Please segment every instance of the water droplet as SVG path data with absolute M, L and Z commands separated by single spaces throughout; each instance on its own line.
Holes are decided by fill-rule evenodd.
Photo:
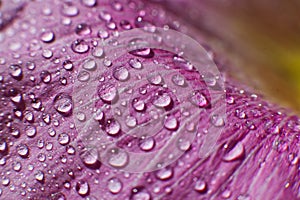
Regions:
M 99 37 L 103 39 L 107 39 L 109 37 L 109 33 L 107 31 L 103 30 L 99 30 L 98 35 Z
M 64 116 L 68 116 L 72 113 L 73 103 L 72 105 L 72 100 L 70 96 L 64 93 L 61 93 L 57 95 L 56 96 L 54 99 L 54 107 L 58 113 L 59 113 Z
M 187 151 L 191 146 L 191 142 L 189 140 L 182 138 L 178 140 L 178 146 L 181 151 Z
M 79 13 L 79 9 L 71 3 L 65 3 L 63 6 L 62 10 L 62 14 L 69 17 L 73 17 L 78 15 Z
M 94 71 L 97 67 L 97 62 L 96 64 L 95 60 L 91 59 L 87 59 L 83 62 L 82 66 L 83 68 L 90 71 Z
M 29 153 L 29 149 L 27 145 L 25 144 L 21 144 L 17 146 L 17 153 L 20 155 L 18 156 L 24 157 L 22 158 L 28 157 Z
M 112 119 L 110 119 L 110 121 L 109 119 L 107 123 L 106 130 L 107 134 L 112 135 L 112 136 L 116 135 L 120 132 L 121 128 L 121 125 L 116 120 Z
M 19 172 L 22 168 L 22 166 L 20 162 L 14 162 L 12 165 L 14 171 Z
M 95 47 L 93 50 L 93 51 L 92 55 L 97 58 L 100 58 L 104 56 L 104 52 L 103 48 L 99 47 Z
M 201 108 L 206 108 L 210 106 L 210 103 L 204 94 L 198 91 L 195 91 L 190 98 L 191 103 L 192 103 L 197 106 Z
M 41 34 L 41 40 L 46 43 L 50 43 L 54 41 L 55 37 L 55 36 L 54 32 L 50 31 L 48 31 Z
M 104 114 L 101 110 L 97 110 L 94 114 L 94 119 L 98 121 L 103 121 L 104 119 Z
M 34 121 L 34 117 L 33 112 L 29 111 L 26 111 L 24 116 L 26 121 L 30 123 L 32 123 Z
M 82 122 L 86 120 L 86 117 L 84 113 L 80 112 L 79 111 L 76 115 L 77 119 Z
M 65 60 L 63 63 L 63 68 L 68 71 L 72 71 L 73 69 L 73 62 L 69 60 Z
M 70 136 L 66 133 L 64 132 L 58 135 L 58 142 L 62 145 L 67 145 L 70 141 Z
M 104 84 L 106 85 L 102 85 L 102 86 L 98 91 L 99 97 L 106 103 L 115 103 L 116 99 L 117 101 L 118 93 L 116 87 L 112 86 L 114 85 L 108 84 Z
M 145 151 L 149 151 L 153 149 L 155 145 L 155 140 L 151 137 L 143 139 L 140 141 L 139 147 L 141 148 L 141 150 Z
M 164 124 L 165 128 L 166 128 L 170 130 L 176 130 L 178 127 L 178 122 L 176 118 L 177 117 L 175 117 L 172 115 L 168 116 L 165 120 Z
M 154 53 L 152 49 L 150 48 L 142 48 L 144 49 L 139 49 L 131 51 L 129 53 L 135 56 L 141 57 L 144 58 L 152 58 L 154 55 Z
M 134 99 L 132 104 L 134 109 L 139 112 L 144 111 L 146 108 L 145 102 L 143 101 L 144 100 Z
M 10 68 L 10 74 L 13 78 L 17 80 L 21 80 L 23 76 L 22 71 L 22 69 L 20 65 L 11 65 Z
M 85 82 L 89 80 L 90 78 L 90 76 L 89 72 L 85 71 L 80 71 L 77 77 L 80 82 Z
M 120 81 L 124 81 L 128 80 L 129 76 L 129 71 L 124 67 L 120 67 L 116 69 L 115 69 L 113 73 L 114 78 Z
M 195 184 L 194 189 L 195 190 L 198 192 L 202 193 L 206 192 L 207 188 L 207 185 L 205 181 L 201 180 L 197 180 Z
M 44 173 L 41 171 L 37 171 L 34 176 L 36 177 L 34 178 L 38 181 L 43 182 L 44 180 Z
M 162 85 L 163 81 L 163 80 L 162 76 L 158 73 L 154 73 L 156 74 L 150 74 L 147 78 L 149 82 L 150 83 L 154 85 Z
M 116 1 L 113 1 L 112 4 L 111 3 L 113 9 L 117 11 L 122 11 L 123 10 L 123 6 L 120 2 Z
M 218 115 L 213 115 L 211 118 L 211 123 L 216 127 L 221 127 L 225 125 L 225 123 L 223 117 Z
M 85 165 L 92 166 L 93 166 L 99 162 L 98 153 L 97 149 L 95 148 L 88 148 L 90 149 L 85 149 L 81 155 L 80 158 L 81 156 L 82 161 Z
M 155 96 L 155 98 L 153 102 L 154 105 L 161 108 L 168 107 L 170 104 L 171 106 L 172 101 L 171 97 L 166 93 L 161 93 L 163 94 L 157 94 L 159 95 Z
M 48 59 L 52 57 L 53 56 L 53 52 L 51 50 L 47 49 L 45 49 L 44 51 L 43 49 L 42 56 L 47 59 Z
M 113 167 L 117 168 L 121 168 L 127 165 L 129 160 L 128 154 L 124 151 L 120 149 L 112 149 L 110 153 L 108 163 Z
M 122 189 L 123 185 L 122 187 L 122 182 L 117 178 L 111 178 L 108 182 L 108 188 L 111 193 L 115 194 L 119 193 Z
M 41 80 L 45 83 L 50 83 L 51 79 L 51 73 L 48 71 L 45 70 L 41 72 L 40 75 Z
M 94 7 L 96 5 L 97 1 L 98 0 L 81 0 L 82 4 L 88 7 Z
M 34 137 L 36 134 L 36 127 L 32 126 L 27 126 L 25 129 L 26 135 L 29 137 Z
M 84 196 L 83 197 L 88 195 L 89 193 L 89 186 L 88 182 L 84 181 L 78 181 L 76 184 L 76 190 L 80 196 Z
M 71 48 L 75 53 L 79 53 L 80 54 L 88 52 L 90 48 L 88 44 L 83 40 L 77 39 L 79 40 L 76 40 L 72 43 Z
M 101 11 L 99 15 L 99 17 L 103 20 L 108 22 L 109 21 L 113 18 L 111 16 L 108 12 L 104 11 Z
M 159 170 L 156 174 L 157 178 L 159 178 L 161 180 L 167 180 L 171 178 L 172 178 L 173 174 L 173 169 L 171 168 L 166 168 Z
M 0 141 L 0 153 L 3 152 L 5 152 L 7 149 L 7 143 L 4 141 Z
M 120 21 L 120 25 L 124 30 L 128 30 L 132 29 L 132 26 L 129 21 L 125 20 L 121 20 L 123 21 Z
M 130 197 L 130 200 L 151 200 L 152 198 L 150 194 L 147 190 L 142 187 L 140 187 L 132 189 L 132 193 Z
M 222 192 L 222 197 L 225 198 L 229 198 L 231 195 L 231 191 L 227 189 Z
M 10 179 L 6 177 L 3 177 L 2 182 L 3 187 L 4 186 L 8 186 L 10 183 Z
M 176 74 L 178 75 L 173 75 L 172 78 L 173 83 L 177 85 L 177 86 L 181 86 L 182 87 L 186 86 L 186 82 L 183 76 Z
M 132 68 L 137 69 L 141 69 L 142 68 L 142 64 L 139 60 L 135 58 L 132 58 L 129 60 L 129 64 Z
M 84 23 L 80 23 L 82 24 L 78 24 L 75 29 L 75 33 L 82 36 L 83 35 L 87 35 L 91 34 L 92 30 L 90 26 Z
M 244 151 L 245 153 L 244 145 L 240 142 L 236 144 L 233 148 L 234 149 L 232 149 L 223 156 L 223 160 L 227 161 L 230 162 L 228 161 L 232 161 L 242 158 L 244 155 Z
M 137 119 L 135 117 L 131 116 L 127 116 L 126 118 L 126 122 L 125 120 L 127 126 L 131 128 L 135 127 L 137 124 Z

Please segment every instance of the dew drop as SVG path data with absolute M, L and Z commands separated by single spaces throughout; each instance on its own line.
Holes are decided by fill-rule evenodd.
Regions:
M 135 56 L 136 56 L 144 58 L 152 58 L 154 55 L 154 53 L 152 49 L 150 48 L 142 48 L 144 49 L 140 49 L 134 50 L 130 52 L 129 53 Z
M 82 65 L 83 68 L 90 71 L 93 71 L 97 68 L 97 64 L 95 60 L 91 59 L 86 59 Z
M 106 103 L 113 103 L 117 100 L 118 94 L 116 87 L 112 86 L 114 85 L 108 84 L 104 84 L 106 85 L 101 85 L 103 86 L 99 89 L 98 93 L 100 98 Z
M 13 78 L 17 80 L 21 80 L 23 76 L 22 69 L 20 65 L 11 65 L 10 68 L 10 74 L 12 77 Z
M 210 106 L 210 103 L 204 94 L 198 91 L 195 91 L 190 98 L 191 103 L 192 103 L 197 106 L 201 108 L 206 108 Z
M 42 56 L 47 59 L 48 59 L 52 57 L 53 56 L 53 52 L 51 50 L 47 49 L 45 49 L 44 51 L 43 49 Z
M 26 111 L 24 116 L 26 121 L 30 123 L 32 123 L 34 120 L 34 116 L 33 112 L 29 111 Z
M 67 145 L 70 141 L 70 136 L 66 133 L 64 132 L 58 135 L 58 142 L 62 145 Z
M 76 114 L 76 118 L 80 121 L 82 122 L 86 120 L 86 117 L 84 113 L 80 112 L 79 112 Z
M 44 172 L 41 171 L 37 171 L 34 176 L 36 177 L 34 178 L 38 181 L 43 182 L 44 180 Z
M 142 64 L 139 60 L 135 58 L 131 58 L 129 61 L 129 64 L 132 68 L 137 69 L 142 69 Z
M 186 84 L 185 80 L 183 76 L 176 74 L 178 75 L 173 75 L 172 78 L 172 80 L 175 85 L 183 87 L 187 85 Z
M 210 118 L 212 119 L 210 120 L 212 124 L 216 127 L 223 127 L 225 124 L 223 117 L 218 115 L 214 115 Z
M 147 190 L 142 187 L 138 187 L 140 188 L 136 188 L 132 189 L 132 193 L 130 199 L 131 200 L 151 200 L 152 198 L 150 194 Z
M 206 192 L 207 188 L 207 186 L 206 182 L 202 180 L 197 180 L 199 181 L 196 181 L 194 188 L 195 191 L 202 193 Z
M 113 167 L 117 168 L 121 168 L 127 165 L 129 160 L 128 154 L 124 151 L 123 151 L 120 149 L 112 149 L 110 153 L 108 163 Z
M 36 134 L 36 127 L 32 126 L 27 126 L 25 129 L 26 135 L 29 137 L 34 137 Z
M 95 165 L 98 161 L 99 163 L 98 152 L 96 148 L 88 148 L 90 149 L 86 149 L 81 155 L 82 162 L 86 165 L 91 166 Z
M 90 78 L 90 73 L 86 71 L 80 71 L 77 77 L 77 79 L 81 82 L 87 82 Z
M 92 55 L 97 58 L 99 58 L 103 57 L 104 53 L 104 52 L 103 48 L 99 47 L 95 47 L 93 50 Z
M 137 119 L 135 117 L 131 116 L 127 116 L 125 122 L 128 127 L 132 128 L 136 126 L 137 124 Z
M 141 150 L 145 151 L 149 151 L 153 149 L 155 145 L 155 140 L 151 137 L 143 139 L 140 141 L 139 147 L 141 148 Z
M 19 172 L 22 168 L 22 166 L 20 162 L 14 162 L 12 165 L 14 171 Z
M 115 119 L 110 119 L 110 121 L 109 119 L 107 123 L 106 130 L 107 134 L 112 135 L 112 136 L 116 135 L 120 132 L 121 128 L 121 126 L 118 121 L 114 120 Z
M 122 67 L 115 69 L 113 73 L 114 78 L 120 81 L 124 81 L 128 80 L 129 76 L 129 72 L 125 67 Z
M 169 107 L 167 106 L 171 105 L 172 101 L 171 97 L 166 93 L 161 93 L 163 94 L 158 94 L 155 98 L 153 102 L 154 105 L 160 108 Z
M 40 73 L 40 77 L 42 81 L 42 82 L 46 83 L 50 83 L 51 81 L 51 73 L 48 71 L 45 70 Z
M 79 40 L 76 40 L 72 43 L 71 48 L 75 53 L 83 54 L 84 53 L 88 52 L 90 48 L 88 44 L 83 40 L 77 39 Z
M 177 117 L 175 117 L 172 115 L 169 116 L 165 119 L 164 124 L 165 128 L 169 129 L 170 130 L 176 130 L 178 127 L 178 122 L 176 118 Z
M 109 191 L 113 194 L 115 194 L 119 193 L 122 189 L 123 185 L 122 187 L 122 182 L 117 178 L 111 178 L 108 182 L 108 187 Z
M 63 63 L 63 68 L 68 71 L 72 71 L 73 69 L 73 62 L 69 60 L 65 60 Z
M 84 197 L 84 196 L 88 195 L 89 191 L 89 186 L 88 182 L 84 181 L 78 181 L 76 184 L 75 188 L 77 192 L 79 195 Z
M 173 174 L 173 169 L 171 168 L 166 168 L 159 170 L 156 174 L 157 178 L 161 180 L 167 180 L 171 178 L 172 178 Z
M 158 73 L 154 74 L 150 74 L 147 78 L 149 82 L 150 83 L 154 85 L 161 85 L 163 83 L 163 79 L 161 75 Z
M 135 110 L 139 112 L 144 111 L 146 108 L 145 102 L 143 100 L 135 99 L 134 98 L 132 105 Z
M 181 151 L 187 151 L 191 146 L 191 142 L 189 140 L 182 138 L 178 140 L 178 146 Z
M 84 23 L 80 23 L 82 24 L 78 24 L 75 29 L 75 33 L 78 35 L 83 36 L 83 35 L 87 35 L 91 34 L 92 30 L 90 26 Z
M 17 152 L 19 155 L 20 156 L 23 158 L 24 158 L 28 157 L 29 153 L 29 149 L 27 145 L 25 144 L 21 144 L 17 146 Z
M 244 146 L 243 144 L 239 142 L 240 143 L 238 143 L 227 153 L 223 156 L 223 160 L 226 161 L 232 161 L 242 158 L 244 156 L 244 152 L 245 152 Z
M 96 5 L 97 1 L 98 0 L 81 0 L 82 4 L 88 7 L 94 7 Z
M 54 41 L 55 37 L 55 36 L 54 32 L 50 31 L 48 31 L 41 34 L 41 40 L 46 43 L 50 43 Z
M 61 93 L 57 95 L 56 96 L 54 99 L 54 107 L 58 113 L 59 113 L 64 116 L 69 116 L 72 112 L 73 105 L 72 100 L 70 96 L 64 93 Z
M 62 9 L 62 14 L 69 17 L 73 17 L 78 15 L 79 13 L 79 9 L 77 7 L 70 3 L 66 3 L 66 5 L 65 3 Z

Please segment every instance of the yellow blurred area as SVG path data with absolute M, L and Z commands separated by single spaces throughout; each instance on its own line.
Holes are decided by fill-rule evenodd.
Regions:
M 237 1 L 231 4 L 225 4 L 213 2 L 208 2 L 205 9 L 203 9 L 205 18 L 211 22 L 207 25 L 209 32 L 213 33 L 218 40 L 225 43 L 224 53 L 233 61 L 235 68 L 231 71 L 231 75 L 239 79 L 247 85 L 251 85 L 257 90 L 262 93 L 274 102 L 276 102 L 283 106 L 292 108 L 295 112 L 300 113 L 300 1 L 278 1 L 254 0 L 252 1 Z M 236 71 L 246 71 L 241 74 Z M 216 26 L 217 22 L 221 26 Z

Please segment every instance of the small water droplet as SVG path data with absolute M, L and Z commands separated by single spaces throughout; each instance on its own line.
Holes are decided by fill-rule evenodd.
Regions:
M 117 178 L 111 178 L 108 182 L 108 188 L 111 193 L 115 194 L 119 193 L 122 189 L 123 185 L 122 187 L 122 182 Z
M 173 83 L 177 85 L 177 86 L 181 86 L 182 87 L 186 86 L 186 82 L 183 76 L 176 74 L 177 75 L 173 75 L 172 78 Z
M 78 35 L 84 36 L 82 35 L 87 35 L 91 34 L 92 30 L 90 26 L 84 23 L 80 23 L 82 24 L 78 24 L 75 29 L 75 33 Z
M 124 67 L 120 67 L 116 69 L 115 69 L 113 73 L 114 78 L 120 81 L 124 81 L 128 80 L 129 76 L 129 71 Z
M 153 102 L 154 105 L 161 108 L 168 107 L 170 104 L 171 106 L 172 100 L 172 99 L 167 93 L 163 93 L 161 94 L 157 94 L 159 95 L 155 96 L 155 98 Z
M 87 59 L 83 62 L 82 66 L 83 68 L 90 71 L 94 71 L 97 67 L 97 64 L 95 60 L 91 59 Z
M 206 192 L 207 188 L 207 185 L 205 181 L 201 180 L 197 180 L 195 184 L 194 189 L 195 190 L 198 192 L 202 193 Z
M 210 102 L 209 101 L 205 95 L 199 91 L 195 91 L 190 98 L 191 103 L 192 103 L 197 106 L 201 108 L 206 108 L 210 106 Z
M 172 178 L 173 174 L 173 169 L 171 168 L 167 168 L 169 167 L 162 169 L 157 172 L 156 175 L 158 179 L 163 180 L 167 180 L 171 178 Z
M 99 161 L 98 154 L 98 152 L 96 148 L 88 148 L 90 149 L 85 149 L 81 155 L 80 157 L 81 157 L 83 163 L 88 166 L 92 166 L 96 165 Z
M 187 151 L 191 146 L 191 142 L 189 140 L 182 138 L 178 140 L 178 146 L 181 151 Z
M 63 63 L 63 68 L 68 71 L 72 71 L 73 69 L 73 62 L 69 60 L 65 60 Z
M 148 75 L 147 80 L 148 78 L 149 83 L 153 84 L 154 85 L 161 85 L 163 84 L 163 80 L 162 76 L 158 73 L 154 73 L 156 74 L 152 74 Z
M 114 85 L 108 84 L 104 84 L 98 91 L 99 97 L 106 103 L 115 103 L 115 101 L 116 101 L 118 97 L 118 93 L 116 87 L 112 86 Z
M 117 168 L 121 168 L 127 165 L 129 160 L 128 154 L 124 151 L 120 149 L 112 149 L 110 153 L 108 163 L 113 167 Z
M 245 153 L 244 145 L 240 142 L 236 144 L 233 148 L 234 149 L 232 149 L 223 156 L 223 160 L 226 161 L 232 161 L 242 158 L 244 155 L 244 151 Z
M 41 35 L 41 40 L 46 43 L 50 43 L 54 41 L 55 37 L 55 36 L 54 32 L 50 31 L 46 31 L 48 32 L 43 32 Z
M 99 47 L 95 47 L 93 50 L 92 55 L 97 58 L 100 58 L 104 56 L 104 52 L 103 48 Z
M 10 65 L 10 74 L 13 78 L 17 80 L 21 80 L 23 76 L 23 74 L 22 69 L 20 65 Z
M 76 114 L 76 118 L 80 121 L 82 122 L 86 120 L 86 117 L 84 113 L 80 112 L 79 112 Z
M 141 57 L 144 58 L 152 58 L 154 55 L 154 53 L 152 49 L 150 48 L 142 48 L 144 49 L 139 49 L 131 51 L 129 53 L 135 56 Z
M 12 165 L 14 171 L 19 172 L 22 168 L 22 164 L 19 162 L 14 162 Z
M 36 127 L 34 126 L 27 126 L 25 129 L 26 135 L 29 137 L 34 137 L 36 134 Z
M 110 121 L 109 119 L 107 123 L 106 130 L 107 134 L 112 135 L 112 136 L 116 135 L 120 132 L 121 128 L 121 126 L 118 121 L 114 120 L 115 119 L 110 119 Z
M 211 120 L 210 120 L 212 124 L 216 127 L 223 127 L 225 124 L 223 117 L 218 115 L 212 115 Z
M 44 180 L 44 172 L 41 171 L 37 171 L 34 176 L 36 177 L 34 178 L 38 181 L 43 182 Z
M 19 156 L 24 157 L 22 158 L 28 157 L 29 153 L 29 149 L 27 145 L 25 144 L 21 144 L 17 146 L 17 151 L 19 155 Z
M 81 0 L 82 4 L 88 7 L 93 7 L 97 4 L 97 0 Z
M 143 100 L 135 99 L 134 98 L 132 105 L 135 110 L 139 112 L 144 111 L 146 108 L 145 102 Z
M 75 53 L 83 54 L 84 53 L 88 52 L 90 48 L 88 44 L 83 40 L 77 39 L 79 40 L 76 40 L 72 43 L 71 48 Z
M 176 130 L 178 127 L 178 123 L 177 118 L 172 115 L 168 116 L 165 120 L 164 124 L 165 128 L 169 129 L 170 130 Z
M 58 142 L 62 145 L 67 145 L 70 141 L 70 136 L 66 133 L 64 132 L 58 135 Z
M 53 56 L 53 52 L 51 50 L 47 49 L 45 49 L 44 51 L 43 49 L 42 56 L 47 59 L 48 59 L 52 57 Z
M 48 71 L 44 70 L 40 73 L 40 77 L 42 81 L 42 82 L 46 83 L 50 83 L 51 81 L 51 73 Z
M 140 141 L 139 147 L 141 148 L 141 150 L 145 151 L 149 151 L 153 149 L 155 146 L 155 140 L 151 137 L 143 139 Z
M 80 71 L 77 77 L 77 79 L 81 82 L 87 82 L 90 78 L 90 73 L 86 71 Z
M 80 196 L 84 196 L 83 197 L 88 195 L 89 193 L 89 186 L 88 182 L 84 181 L 79 181 L 75 184 L 77 185 L 75 187 L 77 192 Z
M 73 17 L 78 15 L 79 13 L 79 9 L 71 3 L 65 3 L 62 8 L 62 14 L 69 17 Z
M 54 99 L 54 107 L 58 113 L 59 113 L 64 116 L 69 116 L 72 112 L 73 105 L 72 100 L 70 96 L 64 93 L 61 93 L 57 95 L 56 96 Z
M 142 187 L 137 187 L 139 188 L 133 188 L 132 191 L 130 198 L 130 200 L 150 200 L 152 199 L 151 195 L 146 189 Z

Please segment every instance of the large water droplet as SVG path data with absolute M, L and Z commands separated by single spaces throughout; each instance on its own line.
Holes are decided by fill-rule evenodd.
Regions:
M 63 63 L 63 68 L 68 71 L 72 71 L 73 69 L 73 62 L 69 60 L 65 60 Z
M 172 115 L 168 116 L 165 120 L 164 124 L 165 128 L 169 129 L 170 130 L 176 130 L 178 127 L 178 123 L 177 118 Z
M 97 68 L 97 64 L 95 60 L 91 59 L 86 59 L 82 65 L 83 68 L 90 71 L 93 71 Z
M 66 133 L 64 132 L 58 135 L 58 142 L 62 145 L 67 145 L 70 141 L 70 136 Z
M 198 192 L 202 193 L 206 192 L 207 188 L 207 185 L 205 181 L 201 180 L 197 180 L 195 184 L 194 189 Z
M 87 35 L 91 34 L 92 30 L 90 26 L 84 23 L 80 23 L 82 24 L 78 24 L 75 29 L 76 34 L 83 36 L 81 35 Z
M 79 9 L 71 3 L 65 3 L 62 9 L 62 14 L 69 17 L 73 17 L 78 15 L 79 13 Z
M 82 156 L 80 156 L 84 164 L 88 166 L 94 166 L 99 163 L 99 157 L 98 152 L 96 148 L 91 148 L 84 150 L 84 152 L 80 155 Z
M 56 110 L 58 112 L 64 116 L 69 116 L 72 112 L 73 105 L 72 100 L 70 96 L 64 93 L 61 93 L 57 95 L 56 96 L 54 99 L 54 107 Z
M 172 101 L 171 97 L 166 93 L 161 93 L 163 94 L 157 94 L 159 95 L 155 96 L 155 98 L 153 102 L 154 105 L 161 108 L 168 107 L 170 104 L 171 106 Z
M 140 112 L 145 110 L 146 108 L 145 102 L 143 100 L 135 99 L 134 99 L 132 103 L 133 108 L 137 111 Z
M 44 180 L 44 172 L 40 171 L 37 171 L 35 174 L 35 179 L 38 181 L 43 182 Z
M 169 167 L 162 169 L 156 173 L 157 178 L 159 178 L 161 180 L 166 180 L 170 179 L 173 175 L 173 169 L 171 168 L 167 168 Z
M 150 83 L 154 85 L 162 85 L 163 81 L 163 80 L 162 76 L 158 73 L 154 73 L 156 74 L 152 74 L 148 75 L 147 80 L 148 78 L 149 83 Z
M 97 1 L 98 0 L 81 0 L 82 4 L 88 7 L 94 7 L 96 5 Z
M 36 134 L 36 127 L 32 126 L 27 126 L 25 129 L 26 135 L 29 137 L 34 137 Z
M 108 188 L 111 193 L 115 194 L 119 193 L 122 189 L 122 182 L 117 178 L 111 178 L 108 182 Z
M 90 73 L 86 71 L 80 71 L 77 77 L 77 79 L 81 82 L 87 82 L 90 78 Z
M 42 82 L 46 83 L 50 83 L 51 81 L 51 73 L 48 71 L 45 70 L 40 73 L 40 77 L 42 81 Z

